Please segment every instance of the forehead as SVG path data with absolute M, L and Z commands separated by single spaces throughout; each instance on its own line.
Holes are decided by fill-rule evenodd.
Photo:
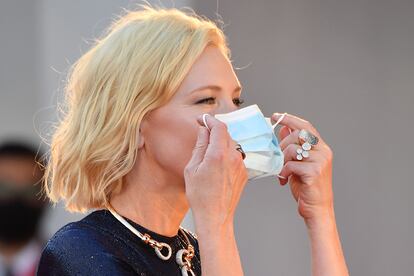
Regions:
M 231 89 L 232 90 L 240 84 L 234 71 L 231 63 L 228 59 L 217 47 L 211 46 L 207 46 L 203 52 L 192 66 L 177 92 L 184 95 L 199 87 L 209 85 L 216 85 Z

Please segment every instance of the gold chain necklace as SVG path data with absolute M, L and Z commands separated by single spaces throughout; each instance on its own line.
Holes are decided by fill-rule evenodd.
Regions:
M 143 234 L 141 233 L 129 223 L 113 209 L 109 202 L 107 208 L 111 213 L 117 219 L 125 226 L 136 235 L 145 243 L 150 245 L 154 249 L 156 254 L 159 258 L 163 260 L 167 260 L 171 257 L 172 253 L 171 247 L 167 243 L 159 242 L 151 238 L 151 237 L 148 233 Z M 192 269 L 191 259 L 195 256 L 194 248 L 191 244 L 184 230 L 180 226 L 180 230 L 183 234 L 187 242 L 188 247 L 179 250 L 176 254 L 176 262 L 179 266 L 181 270 L 182 275 L 186 276 L 190 275 L 195 276 L 195 275 Z M 165 255 L 163 255 L 162 250 L 164 247 L 167 249 L 168 253 Z

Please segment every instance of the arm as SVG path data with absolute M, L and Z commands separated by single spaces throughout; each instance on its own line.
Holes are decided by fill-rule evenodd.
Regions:
M 217 226 L 210 226 L 196 221 L 196 229 L 200 251 L 202 275 L 243 275 L 243 272 L 238 250 L 234 233 L 233 223 L 230 223 L 221 227 Z
M 298 212 L 304 220 L 306 224 L 311 244 L 312 262 L 312 275 L 317 276 L 332 275 L 339 276 L 348 275 L 345 259 L 342 250 L 338 232 L 336 225 L 333 203 L 334 199 L 332 187 L 332 171 L 333 153 L 331 149 L 321 137 L 317 130 L 307 121 L 295 116 L 288 114 L 283 119 L 281 123 L 284 126 L 279 130 L 280 146 L 285 155 L 285 163 L 281 173 L 282 178 L 279 184 L 284 185 L 289 183 L 293 197 L 298 203 Z M 304 160 L 297 159 L 296 154 L 301 140 L 299 134 L 302 129 L 307 131 L 318 137 L 319 143 L 313 144 L 308 157 Z M 276 113 L 271 117 L 275 122 L 281 117 L 281 114 Z
M 334 212 L 333 210 L 312 220 L 305 220 L 311 244 L 312 264 L 312 275 L 317 276 L 330 275 L 345 276 L 349 275 L 346 264 L 343 252 L 342 251 L 341 244 L 336 224 Z
M 212 117 L 208 116 L 207 123 L 211 131 L 211 135 L 206 127 L 200 127 L 196 144 L 194 148 L 192 157 L 184 171 L 187 197 L 193 213 L 200 252 L 202 276 L 211 276 L 232 275 L 241 276 L 243 273 L 234 233 L 234 214 L 242 192 L 247 181 L 248 175 L 240 152 L 236 150 L 235 142 L 230 139 L 225 124 Z M 198 121 L 201 125 L 203 121 L 200 115 Z

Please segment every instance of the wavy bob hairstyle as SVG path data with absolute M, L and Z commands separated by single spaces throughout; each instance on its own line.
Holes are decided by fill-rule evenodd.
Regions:
M 206 46 L 211 45 L 218 47 L 228 59 L 231 59 L 225 36 L 220 28 L 213 22 L 203 17 L 174 8 L 170 9 L 156 8 L 146 5 L 140 5 L 142 9 L 127 12 L 112 24 L 104 36 L 95 43 L 71 68 L 65 90 L 65 100 L 63 112 L 50 142 L 50 153 L 44 176 L 44 192 L 55 205 L 60 199 L 64 199 L 66 209 L 71 212 L 85 212 L 93 208 L 105 208 L 112 193 L 120 191 L 124 182 L 124 177 L 132 168 L 136 159 L 140 123 L 147 113 L 165 104 L 174 94 L 194 63 Z

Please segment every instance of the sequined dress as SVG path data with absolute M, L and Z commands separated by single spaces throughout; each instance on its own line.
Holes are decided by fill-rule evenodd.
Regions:
M 81 220 L 67 224 L 57 231 L 44 247 L 37 269 L 37 276 L 52 275 L 62 276 L 73 275 L 101 276 L 106 275 L 139 275 L 144 276 L 173 275 L 182 276 L 181 271 L 175 259 L 177 251 L 188 247 L 184 236 L 180 231 L 173 237 L 164 236 L 149 230 L 125 217 L 127 221 L 141 233 L 147 233 L 155 240 L 169 244 L 172 249 L 172 255 L 169 260 L 161 260 L 156 254 L 153 248 L 146 244 L 120 222 L 107 210 L 95 210 Z M 190 241 L 194 247 L 195 255 L 192 259 L 192 265 L 195 275 L 201 275 L 201 266 L 198 243 L 196 237 L 192 232 L 185 230 Z

